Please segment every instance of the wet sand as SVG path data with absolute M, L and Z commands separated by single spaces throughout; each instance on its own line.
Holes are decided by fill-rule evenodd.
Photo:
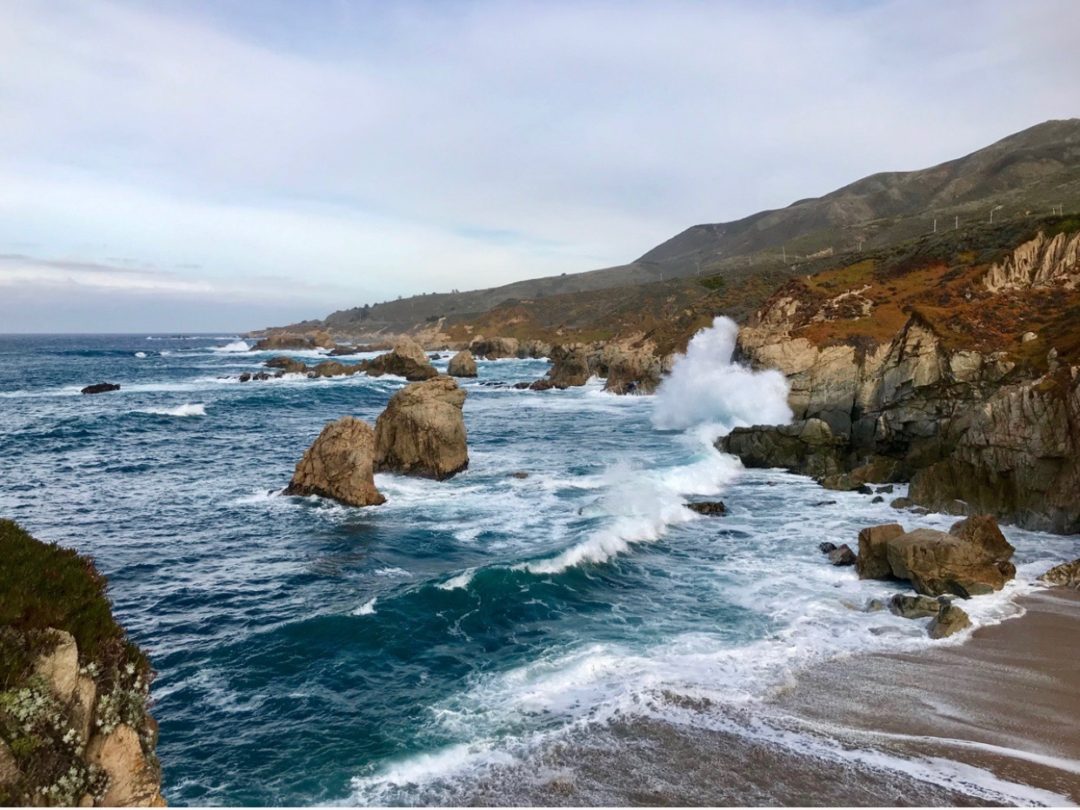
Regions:
M 1080 803 L 1080 593 L 1057 589 L 1023 599 L 1026 615 L 977 631 L 962 645 L 944 645 L 911 655 L 863 655 L 835 661 L 802 674 L 794 685 L 757 704 L 738 708 L 671 697 L 655 716 L 672 719 L 628 719 L 586 729 L 529 757 L 526 764 L 494 769 L 467 786 L 457 785 L 428 801 L 480 805 L 746 805 L 951 806 Z

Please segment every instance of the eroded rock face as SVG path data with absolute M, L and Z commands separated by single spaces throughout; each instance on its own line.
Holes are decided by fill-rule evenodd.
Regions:
M 1080 286 L 1080 233 L 1071 234 L 1059 233 L 1051 237 L 1042 232 L 1018 247 L 1002 261 L 992 265 L 984 278 L 984 284 L 987 290 L 994 292 L 1009 289 L 1019 289 L 1060 285 L 1068 289 L 1074 289 Z
M 897 523 L 873 527 L 860 532 L 858 569 L 861 578 L 909 580 L 919 593 L 930 596 L 949 594 L 965 597 L 1000 590 L 1008 580 L 1015 576 L 1015 567 L 1010 561 L 1014 549 L 1001 534 L 992 518 L 982 516 L 957 522 L 948 533 L 930 529 L 918 529 L 905 533 Z
M 267 350 L 277 350 L 327 348 L 334 348 L 335 344 L 331 336 L 325 331 L 318 330 L 304 333 L 292 332 L 275 332 L 261 339 L 252 347 L 252 351 Z
M 409 381 L 419 381 L 433 378 L 438 374 L 420 345 L 408 337 L 395 344 L 391 352 L 379 356 L 364 364 L 364 370 L 371 376 L 380 376 L 384 374 L 391 374 L 403 377 Z
M 43 679 L 53 693 L 63 703 L 70 702 L 75 693 L 79 677 L 78 651 L 74 637 L 66 631 L 53 629 L 49 632 L 56 644 L 51 651 L 39 657 L 35 664 L 35 674 Z
M 843 470 L 843 458 L 846 453 L 847 443 L 843 437 L 836 436 L 824 420 L 813 418 L 782 426 L 759 426 L 735 429 L 717 441 L 717 449 L 739 456 L 745 466 L 753 468 L 781 467 L 819 478 L 839 473 Z
M 546 378 L 551 387 L 563 389 L 573 386 L 583 386 L 593 374 L 589 360 L 589 354 L 586 348 L 580 345 L 572 347 L 553 347 L 551 356 L 553 364 Z
M 1051 585 L 1069 587 L 1075 589 L 1080 590 L 1080 558 L 1071 562 L 1062 564 L 1052 568 L 1040 577 L 1041 580 Z
M 454 355 L 450 360 L 448 364 L 448 375 L 461 378 L 472 378 L 477 377 L 477 366 L 473 354 L 468 350 L 463 350 Z
M 315 441 L 297 464 L 291 481 L 284 493 L 288 495 L 316 495 L 331 498 L 347 505 L 359 507 L 382 504 L 385 500 L 374 484 L 375 435 L 371 426 L 361 420 L 347 416 L 325 426 Z
M 88 744 L 86 754 L 87 761 L 101 768 L 108 777 L 108 784 L 100 805 L 105 806 L 165 806 L 159 791 L 159 775 L 156 768 L 147 760 L 137 732 L 127 724 L 120 724 L 108 735 L 97 734 Z
M 450 477 L 468 466 L 467 439 L 462 410 L 466 394 L 449 376 L 439 376 L 433 379 L 408 385 L 394 395 L 376 422 L 375 435 L 375 465 L 377 470 L 429 477 L 441 480 Z
M 603 360 L 606 367 L 606 379 L 604 389 L 617 394 L 652 394 L 660 384 L 664 368 L 662 360 L 647 349 L 625 349 L 619 346 L 613 346 L 607 352 Z

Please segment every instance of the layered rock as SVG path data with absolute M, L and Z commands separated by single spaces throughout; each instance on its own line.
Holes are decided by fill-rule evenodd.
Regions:
M 467 394 L 449 376 L 439 376 L 430 380 L 409 385 L 395 393 L 375 424 L 375 465 L 377 470 L 429 477 L 441 480 L 450 477 L 468 466 L 467 438 L 462 409 Z
M 739 456 L 745 466 L 753 468 L 781 467 L 820 479 L 841 472 L 844 468 L 842 453 L 847 445 L 846 439 L 834 435 L 828 424 L 821 419 L 813 418 L 784 426 L 758 426 L 746 428 L 736 428 L 716 442 L 719 449 Z
M 104 580 L 91 561 L 58 546 L 40 543 L 9 521 L 0 521 L 0 586 L 5 597 L 0 600 L 0 780 L 0 805 L 101 806 L 162 806 L 160 767 L 156 758 L 157 726 L 147 709 L 152 672 L 149 662 L 112 618 Z
M 419 381 L 434 378 L 438 373 L 420 345 L 408 337 L 396 343 L 391 351 L 362 364 L 366 373 L 372 376 L 380 376 L 384 374 L 391 374 L 403 377 L 409 381 Z
M 857 569 L 861 578 L 909 580 L 919 593 L 931 596 L 950 594 L 964 597 L 999 590 L 1015 575 L 1015 568 L 1010 561 L 1014 549 L 1001 534 L 992 518 L 980 516 L 957 522 L 948 533 L 923 528 L 905 532 L 896 524 L 874 527 L 860 533 Z
M 1080 233 L 1071 234 L 1059 233 L 1051 237 L 1041 231 L 1032 239 L 1022 244 L 1001 261 L 993 264 L 986 273 L 983 283 L 988 291 L 995 292 L 1011 289 L 1060 286 L 1075 290 L 1080 284 Z
M 478 373 L 476 363 L 473 354 L 468 350 L 463 350 L 454 355 L 450 360 L 448 364 L 448 375 L 461 378 L 471 378 L 476 377 Z
M 1051 585 L 1069 587 L 1080 591 L 1080 558 L 1071 562 L 1061 564 L 1052 568 L 1040 577 L 1040 580 Z
M 333 499 L 350 506 L 359 507 L 382 504 L 385 500 L 374 484 L 375 435 L 370 425 L 350 415 L 326 425 L 297 464 L 291 481 L 284 494 L 301 496 L 316 495 Z

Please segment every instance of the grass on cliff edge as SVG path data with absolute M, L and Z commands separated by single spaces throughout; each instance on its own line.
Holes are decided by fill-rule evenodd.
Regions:
M 34 659 L 42 650 L 41 631 L 47 628 L 63 629 L 72 634 L 77 643 L 81 665 L 94 662 L 104 671 L 114 670 L 123 664 L 132 663 L 142 672 L 150 674 L 149 663 L 140 650 L 127 640 L 123 630 L 114 619 L 106 592 L 106 581 L 90 560 L 79 555 L 76 551 L 38 541 L 11 520 L 0 520 L 0 690 L 12 688 L 25 677 Z

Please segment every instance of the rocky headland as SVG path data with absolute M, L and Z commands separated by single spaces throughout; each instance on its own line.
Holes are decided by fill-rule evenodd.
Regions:
M 156 756 L 157 726 L 149 711 L 149 685 L 154 673 L 147 658 L 115 622 L 105 593 L 106 583 L 90 561 L 72 550 L 39 542 L 11 521 L 0 520 L 0 693 L 0 806 L 163 806 L 160 769 Z

